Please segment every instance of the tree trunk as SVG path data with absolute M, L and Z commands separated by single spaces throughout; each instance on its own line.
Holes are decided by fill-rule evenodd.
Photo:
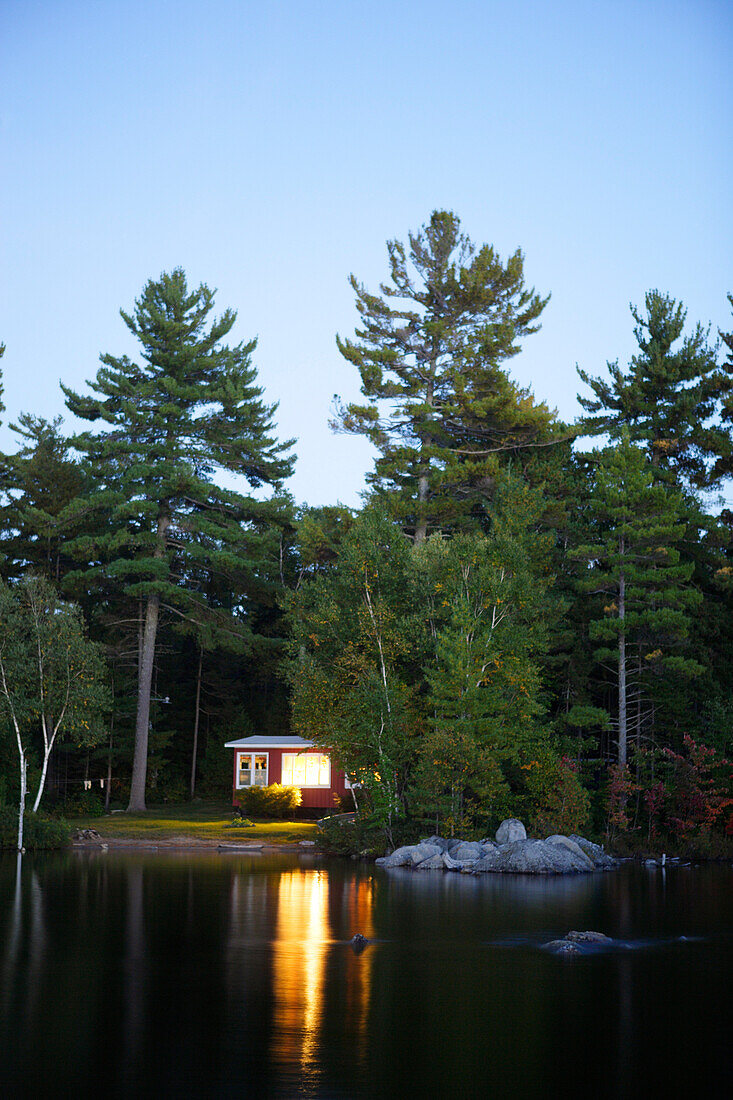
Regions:
M 625 576 L 622 569 L 619 578 L 619 605 L 618 610 L 620 625 L 619 638 L 618 683 L 618 701 L 619 705 L 618 726 L 618 762 L 620 767 L 625 767 L 627 762 L 627 684 L 625 622 Z M 621 540 L 621 552 L 623 555 L 623 540 Z
M 146 808 L 145 801 L 150 705 L 156 639 L 160 602 L 160 597 L 156 594 L 151 594 L 147 600 L 139 678 L 133 768 L 128 812 L 144 812 Z
M 114 719 L 114 710 L 110 720 L 110 733 L 108 749 L 107 771 L 105 795 L 105 813 L 109 813 L 111 797 L 112 760 L 113 737 Z
M 193 738 L 192 766 L 191 771 L 190 794 L 192 800 L 195 796 L 195 791 L 199 726 L 200 712 L 200 700 L 202 671 L 203 649 L 204 648 L 200 647 L 197 674 L 195 705 L 195 714 Z
M 429 458 L 425 458 L 425 453 L 432 442 L 432 437 L 426 433 L 421 435 L 421 459 L 424 463 L 418 477 L 418 498 L 417 519 L 414 540 L 415 544 L 419 545 L 425 541 L 427 534 L 428 521 L 427 512 L 427 505 L 429 494 L 429 480 L 428 476 Z M 431 377 L 426 390 L 426 405 L 432 408 L 434 399 L 434 384 Z M 433 375 L 435 371 L 435 363 L 431 364 Z
M 141 648 L 139 654 L 138 694 L 133 769 L 128 812 L 146 812 L 145 797 L 151 692 L 160 604 L 160 597 L 156 592 L 147 597 Z M 156 560 L 165 556 L 167 530 L 170 525 L 170 518 L 162 513 L 157 520 L 157 544 L 153 555 Z
M 17 849 L 20 854 L 24 851 L 23 844 L 24 818 L 25 809 L 27 782 L 27 761 L 24 753 L 21 751 L 20 766 L 20 794 Z

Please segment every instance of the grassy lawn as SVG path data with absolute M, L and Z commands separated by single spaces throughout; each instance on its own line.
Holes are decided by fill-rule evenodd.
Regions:
M 93 828 L 104 838 L 130 839 L 155 841 L 177 838 L 223 842 L 250 841 L 269 844 L 285 844 L 307 839 L 315 839 L 318 827 L 311 821 L 273 821 L 255 820 L 251 827 L 228 827 L 234 816 L 230 806 L 226 803 L 197 802 L 188 804 L 152 806 L 143 814 L 114 813 L 103 817 L 79 817 L 70 819 L 69 824 L 75 828 Z

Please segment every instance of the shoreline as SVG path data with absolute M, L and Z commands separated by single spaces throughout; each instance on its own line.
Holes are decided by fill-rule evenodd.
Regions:
M 153 839 L 114 837 L 101 837 L 97 839 L 88 839 L 72 840 L 69 850 L 82 851 L 152 850 L 229 852 L 243 854 L 263 851 L 274 852 L 281 851 L 302 853 L 315 851 L 315 846 L 301 846 L 300 842 L 292 843 L 255 842 L 248 843 L 225 842 L 211 838 L 176 837 Z

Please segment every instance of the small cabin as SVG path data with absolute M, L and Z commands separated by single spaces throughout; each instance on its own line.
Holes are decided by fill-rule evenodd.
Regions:
M 278 736 L 260 736 L 254 735 L 226 743 L 226 747 L 234 750 L 233 802 L 238 803 L 238 792 L 253 786 L 264 787 L 274 783 L 300 788 L 303 809 L 334 809 L 337 795 L 343 799 L 350 790 L 344 771 L 333 766 L 330 755 L 320 750 L 313 742 L 296 735 Z

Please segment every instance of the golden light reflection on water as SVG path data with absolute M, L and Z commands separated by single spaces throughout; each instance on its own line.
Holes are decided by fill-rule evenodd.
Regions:
M 371 959 L 368 951 L 357 957 L 336 929 L 360 931 L 369 938 L 373 935 L 371 884 L 364 882 L 334 883 L 325 871 L 297 869 L 280 875 L 277 899 L 277 917 L 272 960 L 274 1031 L 272 1053 L 276 1059 L 299 1065 L 304 1078 L 318 1072 L 326 1003 L 340 1005 L 339 1019 L 344 1029 L 357 1035 L 362 1048 L 366 1032 L 371 984 Z

